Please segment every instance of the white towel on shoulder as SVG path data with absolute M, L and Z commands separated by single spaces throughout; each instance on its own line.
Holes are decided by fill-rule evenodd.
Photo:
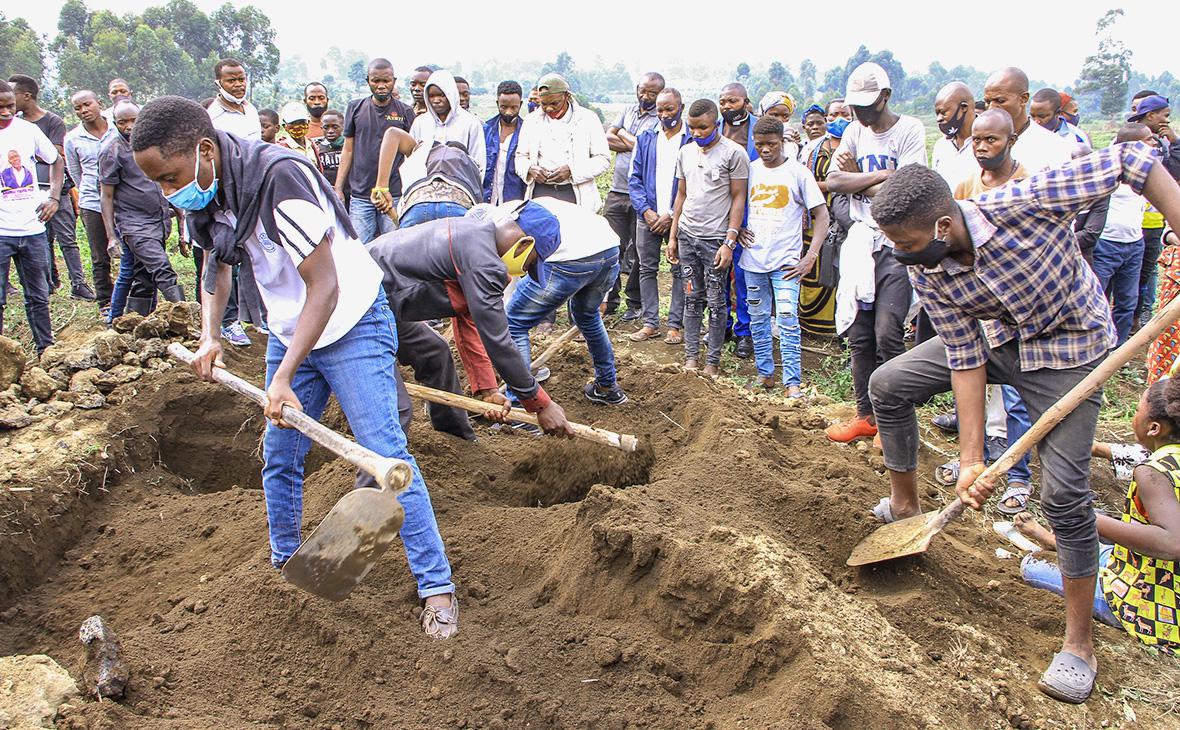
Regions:
M 850 327 L 859 309 L 859 303 L 872 303 L 875 299 L 875 261 L 873 255 L 874 244 L 878 234 L 874 229 L 862 222 L 856 222 L 850 229 L 841 247 L 839 259 L 839 279 L 836 296 L 835 324 L 837 333 L 842 334 Z

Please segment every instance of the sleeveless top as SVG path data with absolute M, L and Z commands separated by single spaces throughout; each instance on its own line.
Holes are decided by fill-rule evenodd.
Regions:
M 1171 655 L 1180 654 L 1180 629 L 1177 624 L 1178 586 L 1175 575 L 1175 562 L 1146 556 L 1116 544 L 1107 565 L 1100 572 L 1101 586 L 1113 614 L 1118 617 L 1127 632 L 1145 644 L 1152 645 Z M 1180 501 L 1180 444 L 1168 444 L 1155 451 L 1144 464 L 1166 476 L 1171 482 L 1176 498 Z M 1150 524 L 1148 517 L 1144 515 L 1138 496 L 1138 485 L 1132 479 L 1127 492 L 1122 521 Z

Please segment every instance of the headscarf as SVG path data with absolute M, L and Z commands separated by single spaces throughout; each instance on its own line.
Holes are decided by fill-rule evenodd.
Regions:
M 764 95 L 759 106 L 759 115 L 762 116 L 766 114 L 768 110 L 780 104 L 785 105 L 788 109 L 789 114 L 793 114 L 796 106 L 795 100 L 789 93 L 782 91 L 771 91 Z

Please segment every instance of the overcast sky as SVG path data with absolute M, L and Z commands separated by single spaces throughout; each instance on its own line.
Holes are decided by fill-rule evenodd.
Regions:
M 730 14 L 727 3 L 688 1 L 657 5 L 665 10 L 637 13 L 634 22 L 619 20 L 623 8 L 640 8 L 640 3 L 568 2 L 537 0 L 497 3 L 484 0 L 451 0 L 437 3 L 343 2 L 302 3 L 285 0 L 253 0 L 271 18 L 283 56 L 301 55 L 314 69 L 322 50 L 334 45 L 390 58 L 400 78 L 405 70 L 424 62 L 444 63 L 461 62 L 468 69 L 485 59 L 548 60 L 567 50 L 579 65 L 590 66 L 596 57 L 625 63 L 629 70 L 657 69 L 670 60 L 709 59 L 725 67 L 745 60 L 757 69 L 779 59 L 796 72 L 799 61 L 810 56 L 822 71 L 848 58 L 862 42 L 872 51 L 890 48 L 907 70 L 923 70 L 935 59 L 948 68 L 965 63 L 985 70 L 1018 64 L 1033 77 L 1063 86 L 1073 82 L 1084 59 L 1095 47 L 1096 20 L 1113 4 L 1110 0 L 951 2 L 894 2 L 847 0 L 805 3 L 742 3 L 731 6 L 761 9 Z M 1175 64 L 1175 49 L 1159 35 L 1170 5 L 1135 0 L 1118 26 L 1118 35 L 1133 49 L 1132 65 L 1152 76 Z M 24 16 L 41 32 L 54 36 L 60 3 L 36 3 L 7 9 L 8 16 Z M 141 10 L 153 0 L 86 0 L 91 9 L 106 8 L 120 13 Z M 224 0 L 193 0 L 208 13 Z M 435 6 L 446 13 L 432 22 L 426 13 Z

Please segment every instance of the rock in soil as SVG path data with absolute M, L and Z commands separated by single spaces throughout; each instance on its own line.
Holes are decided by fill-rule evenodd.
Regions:
M 21 729 L 29 728 L 52 727 L 60 706 L 79 694 L 73 677 L 47 655 L 17 655 L 0 657 L 0 727 Z
M 106 330 L 96 336 L 93 342 L 100 367 L 108 368 L 122 362 L 124 356 L 131 348 L 133 341 L 129 335 L 110 330 Z
M 78 371 L 98 367 L 99 361 L 96 348 L 92 345 L 89 345 L 75 349 L 66 354 L 63 360 L 63 364 L 71 370 Z
M 32 423 L 32 419 L 27 411 L 22 405 L 17 404 L 13 404 L 0 409 L 0 428 L 7 429 L 13 429 L 22 428 Z
M 24 370 L 27 357 L 19 342 L 6 337 L 0 336 L 0 390 L 6 389 L 14 383 L 19 381 Z
M 95 379 L 95 383 L 100 391 L 105 392 L 109 392 L 119 385 L 134 381 L 138 379 L 143 375 L 143 369 L 137 366 L 119 364 L 115 366 Z
M 27 370 L 21 377 L 21 386 L 24 393 L 27 397 L 47 402 L 57 390 L 61 389 L 61 384 L 52 379 L 45 370 L 39 367 L 34 367 Z
M 97 615 L 93 615 L 81 624 L 79 631 L 79 639 L 88 648 L 81 680 L 88 692 L 94 697 L 116 699 L 121 698 L 124 694 L 129 676 L 129 669 L 124 659 L 121 645 L 114 631 Z
M 103 371 L 97 368 L 90 368 L 76 373 L 71 377 L 69 385 L 69 391 L 76 393 L 98 393 L 98 388 L 96 382 L 98 378 L 103 375 Z

